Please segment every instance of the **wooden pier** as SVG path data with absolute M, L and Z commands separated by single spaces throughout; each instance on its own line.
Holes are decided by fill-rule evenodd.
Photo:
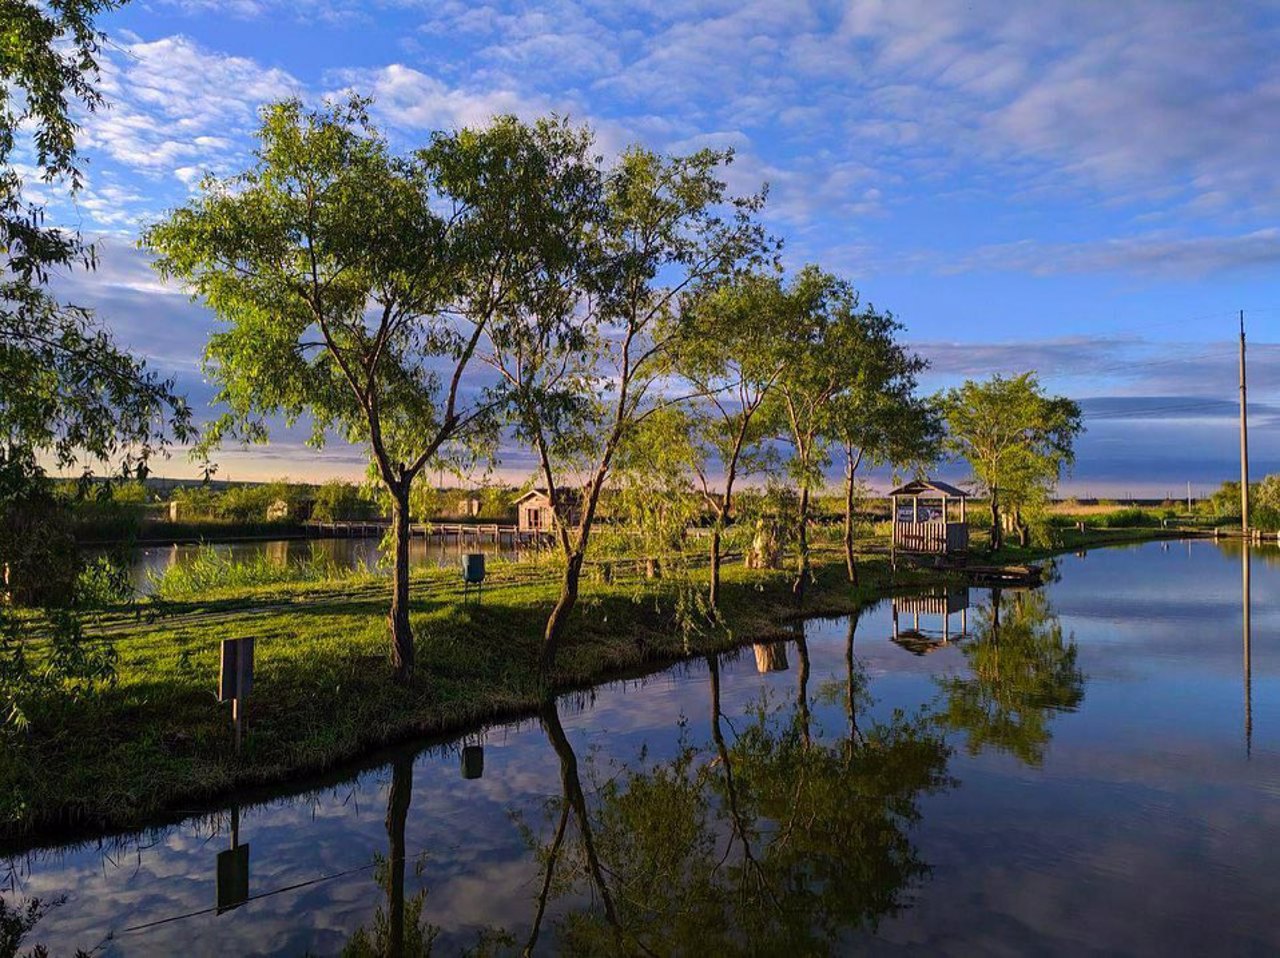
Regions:
M 546 538 L 546 532 L 521 531 L 514 525 L 494 523 L 411 523 L 410 538 L 438 539 L 445 542 L 508 545 L 534 545 Z M 353 520 L 327 521 L 309 520 L 303 524 L 307 538 L 380 538 L 391 528 L 388 520 L 357 521 Z

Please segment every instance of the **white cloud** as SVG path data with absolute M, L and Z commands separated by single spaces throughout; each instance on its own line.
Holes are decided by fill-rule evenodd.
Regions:
M 263 103 L 302 93 L 302 85 L 283 70 L 263 67 L 253 60 L 205 50 L 187 37 L 173 36 L 150 42 L 129 42 L 104 59 L 101 89 L 110 106 L 85 119 L 83 146 L 87 152 L 99 151 L 127 168 L 157 177 L 195 168 L 222 170 L 233 155 L 244 150 L 245 138 L 256 125 L 258 109 Z
M 1236 235 L 1180 236 L 1153 234 L 1082 243 L 1048 243 L 1031 240 L 982 246 L 941 267 L 942 273 L 980 270 L 1028 272 L 1037 275 L 1117 271 L 1177 278 L 1198 278 L 1225 270 L 1262 267 L 1273 270 L 1280 262 L 1280 228 L 1273 227 Z
M 334 96 L 353 91 L 372 96 L 375 100 L 374 111 L 388 122 L 404 130 L 438 130 L 485 124 L 496 115 L 511 114 L 528 119 L 554 110 L 550 102 L 542 97 L 525 95 L 511 88 L 465 89 L 450 86 L 441 80 L 402 64 L 392 64 L 377 69 L 340 71 L 334 76 L 343 88 L 329 95 Z

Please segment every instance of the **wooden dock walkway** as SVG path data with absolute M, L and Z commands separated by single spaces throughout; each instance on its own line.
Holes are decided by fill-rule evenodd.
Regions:
M 411 523 L 410 537 L 479 544 L 487 542 L 495 544 L 532 545 L 543 541 L 545 533 L 534 531 L 520 531 L 517 526 L 497 523 Z M 388 520 L 357 521 L 353 520 L 326 521 L 309 520 L 303 524 L 307 538 L 381 538 L 391 526 Z

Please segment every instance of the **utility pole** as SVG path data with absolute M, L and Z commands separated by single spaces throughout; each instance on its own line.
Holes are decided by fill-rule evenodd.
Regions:
M 1240 313 L 1239 366 L 1240 419 L 1241 483 L 1242 534 L 1246 539 L 1249 534 L 1249 480 L 1248 457 L 1247 424 L 1246 350 L 1243 309 Z

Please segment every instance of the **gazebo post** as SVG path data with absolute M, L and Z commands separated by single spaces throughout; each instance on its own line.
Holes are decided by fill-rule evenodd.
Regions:
M 919 524 L 919 515 L 918 511 L 919 495 L 913 495 L 913 510 L 912 517 L 913 524 Z

